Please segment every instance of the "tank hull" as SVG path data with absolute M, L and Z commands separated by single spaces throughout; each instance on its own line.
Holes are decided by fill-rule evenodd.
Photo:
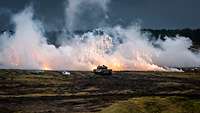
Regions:
M 95 69 L 92 71 L 96 74 L 101 75 L 111 75 L 112 73 L 112 69 Z

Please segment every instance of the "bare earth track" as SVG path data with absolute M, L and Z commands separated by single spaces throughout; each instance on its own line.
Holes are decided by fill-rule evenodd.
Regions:
M 150 96 L 180 96 L 187 97 L 193 99 L 200 99 L 200 73 L 198 72 L 179 73 L 171 72 L 170 73 L 164 72 L 115 72 L 110 76 L 106 76 L 96 75 L 91 72 L 72 71 L 70 76 L 64 75 L 58 71 L 47 71 L 40 73 L 34 73 L 34 71 L 16 70 L 0 70 L 0 113 L 72 113 L 99 112 L 105 107 L 107 107 L 113 103 L 135 97 Z

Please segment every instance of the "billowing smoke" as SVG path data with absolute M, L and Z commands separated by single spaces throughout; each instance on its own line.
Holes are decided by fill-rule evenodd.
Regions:
M 107 6 L 110 1 L 111 0 L 68 0 L 68 1 L 66 9 L 66 23 L 68 30 L 72 30 L 70 31 L 77 30 L 88 30 L 88 29 L 100 26 L 104 24 L 104 19 L 108 18 L 107 12 L 108 8 Z
M 123 28 L 119 26 L 113 27 L 104 27 L 92 30 L 83 34 L 75 34 L 68 40 L 60 46 L 58 48 L 53 45 L 48 44 L 44 35 L 44 29 L 42 23 L 38 20 L 33 19 L 33 10 L 30 6 L 23 11 L 13 16 L 12 20 L 15 25 L 15 30 L 14 34 L 12 34 L 5 32 L 0 36 L 0 67 L 3 68 L 31 69 L 48 69 L 63 70 L 61 69 L 70 70 L 90 70 L 97 66 L 102 64 L 106 65 L 115 70 L 139 70 L 148 71 L 152 70 L 157 71 L 165 71 L 174 70 L 168 67 L 177 67 L 181 66 L 187 67 L 200 65 L 200 54 L 191 52 L 189 48 L 192 44 L 191 39 L 179 36 L 171 38 L 165 37 L 165 41 L 161 40 L 148 40 L 150 36 L 146 33 L 142 33 L 139 26 L 130 26 L 126 28 Z M 103 4 L 102 9 L 106 10 L 106 9 Z M 72 16 L 72 19 L 74 14 L 68 14 Z M 73 0 L 74 2 L 77 0 Z

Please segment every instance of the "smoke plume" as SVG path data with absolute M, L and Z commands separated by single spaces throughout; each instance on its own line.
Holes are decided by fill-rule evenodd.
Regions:
M 110 1 L 111 0 L 68 0 L 68 3 L 66 9 L 66 23 L 68 30 L 72 31 L 77 30 L 88 30 L 88 28 L 92 28 L 100 26 L 104 23 L 104 19 L 109 17 L 108 16 L 106 13 L 108 9 L 108 7 L 107 6 Z
M 83 34 L 75 34 L 68 40 L 59 47 L 55 47 L 54 45 L 48 44 L 46 40 L 49 37 L 45 37 L 44 33 L 45 29 L 40 21 L 33 18 L 34 12 L 32 8 L 28 7 L 23 11 L 13 16 L 12 21 L 15 25 L 15 30 L 13 34 L 5 32 L 0 35 L 0 67 L 3 68 L 31 69 L 35 69 L 74 70 L 90 70 L 94 68 L 98 65 L 106 65 L 115 70 L 131 70 L 154 71 L 177 71 L 169 67 L 181 67 L 200 66 L 200 54 L 191 52 L 188 48 L 192 46 L 192 42 L 189 38 L 177 36 L 172 38 L 165 37 L 165 40 L 148 40 L 150 36 L 146 33 L 142 33 L 139 26 L 131 26 L 124 28 L 119 26 L 111 27 L 104 27 L 92 30 Z M 70 17 L 70 21 L 74 20 L 76 11 L 77 4 L 81 4 L 76 0 L 71 0 L 70 5 L 68 11 L 72 13 L 67 15 Z M 101 5 L 102 9 L 107 10 L 104 4 Z M 90 0 L 91 4 L 96 1 Z M 75 9 L 71 7 L 75 7 Z

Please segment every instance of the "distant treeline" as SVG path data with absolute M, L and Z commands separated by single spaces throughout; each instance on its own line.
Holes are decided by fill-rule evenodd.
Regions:
M 159 30 L 151 29 L 142 29 L 142 32 L 148 32 L 150 33 L 152 37 L 164 39 L 165 36 L 171 37 L 175 37 L 177 35 L 187 37 L 191 39 L 193 41 L 194 47 L 200 47 L 200 29 L 177 29 L 173 30 L 163 29 Z M 50 38 L 47 40 L 51 43 L 56 43 L 53 41 L 56 41 L 56 36 L 62 33 L 62 31 L 51 31 L 53 32 L 48 32 L 46 33 L 46 37 Z M 6 31 L 8 31 L 12 34 L 15 32 L 8 30 L 0 30 L 1 34 L 2 33 Z M 79 33 L 80 34 L 84 33 L 84 31 L 75 31 L 75 33 Z
M 186 37 L 190 38 L 193 42 L 194 45 L 199 47 L 200 45 L 200 29 L 182 29 L 170 30 L 164 29 L 160 30 L 146 29 L 141 30 L 145 32 L 147 32 L 145 31 L 152 33 L 150 34 L 154 37 L 163 39 L 165 36 L 171 37 L 175 37 L 177 35 Z

